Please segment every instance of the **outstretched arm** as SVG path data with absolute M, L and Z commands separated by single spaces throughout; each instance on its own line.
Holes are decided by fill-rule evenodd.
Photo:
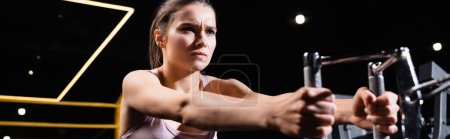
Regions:
M 397 114 L 399 110 L 399 106 L 397 104 L 398 96 L 391 92 L 387 92 L 382 95 L 377 97 L 365 87 L 360 87 L 353 98 L 353 99 L 336 99 L 337 110 L 335 116 L 336 124 L 354 124 L 359 127 L 366 129 L 371 129 L 373 124 L 377 125 L 377 129 L 383 132 L 388 133 L 394 133 L 398 131 L 398 129 L 395 124 L 397 121 Z
M 334 121 L 333 115 L 335 110 L 334 99 L 330 91 L 326 89 L 304 88 L 297 90 L 297 91 L 276 96 L 265 96 L 254 92 L 249 95 L 252 96 L 242 100 L 240 98 L 227 96 L 204 91 L 203 93 L 184 93 L 162 86 L 156 76 L 145 71 L 135 71 L 127 75 L 124 80 L 123 85 L 124 100 L 127 105 L 144 114 L 160 118 L 165 118 L 177 121 L 187 125 L 207 130 L 241 130 L 270 128 L 278 130 L 290 136 L 319 137 L 327 134 L 331 132 L 331 126 Z M 230 83 L 225 90 L 244 91 L 249 91 L 237 83 Z M 238 104 L 229 100 L 239 100 Z
M 242 107 L 238 109 L 239 105 L 249 104 L 257 100 L 248 100 L 244 101 L 240 104 L 234 104 L 226 102 L 225 99 L 237 99 L 208 92 L 203 92 L 201 97 L 194 93 L 185 93 L 162 86 L 156 76 L 146 71 L 135 71 L 128 74 L 123 81 L 123 94 L 125 102 L 129 106 L 145 114 L 160 118 L 169 119 L 177 121 L 185 124 L 212 130 L 235 128 L 264 128 L 268 126 L 265 115 L 266 111 L 263 105 L 268 102 L 248 108 Z

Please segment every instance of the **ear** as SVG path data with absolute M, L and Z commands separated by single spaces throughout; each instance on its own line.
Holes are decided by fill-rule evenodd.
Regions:
M 165 47 L 165 40 L 163 35 L 161 31 L 162 30 L 156 29 L 155 29 L 153 33 L 155 35 L 153 36 L 158 47 Z

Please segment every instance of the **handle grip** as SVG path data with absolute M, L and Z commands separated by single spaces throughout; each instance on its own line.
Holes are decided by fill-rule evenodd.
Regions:
M 382 62 L 374 63 L 370 62 L 368 65 L 368 74 L 369 90 L 375 94 L 377 96 L 378 96 L 382 95 L 385 91 L 384 77 L 382 72 L 378 73 L 380 74 L 375 75 L 374 70 L 375 69 L 382 64 L 380 63 Z M 376 139 L 388 139 L 390 138 L 388 134 L 384 133 L 381 132 L 376 129 L 376 125 L 373 125 L 373 138 Z

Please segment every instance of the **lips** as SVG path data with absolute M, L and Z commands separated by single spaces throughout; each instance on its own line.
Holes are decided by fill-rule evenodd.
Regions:
M 196 56 L 205 56 L 206 58 L 207 54 L 206 53 L 198 51 L 195 51 L 191 53 L 191 55 Z

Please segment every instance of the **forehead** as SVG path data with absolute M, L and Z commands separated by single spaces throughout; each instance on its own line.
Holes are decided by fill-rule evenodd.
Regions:
M 216 26 L 216 22 L 215 13 L 213 9 L 209 6 L 202 4 L 191 4 L 184 7 L 175 13 L 173 23 L 178 23 L 189 22 L 197 24 L 203 24 L 209 26 Z

